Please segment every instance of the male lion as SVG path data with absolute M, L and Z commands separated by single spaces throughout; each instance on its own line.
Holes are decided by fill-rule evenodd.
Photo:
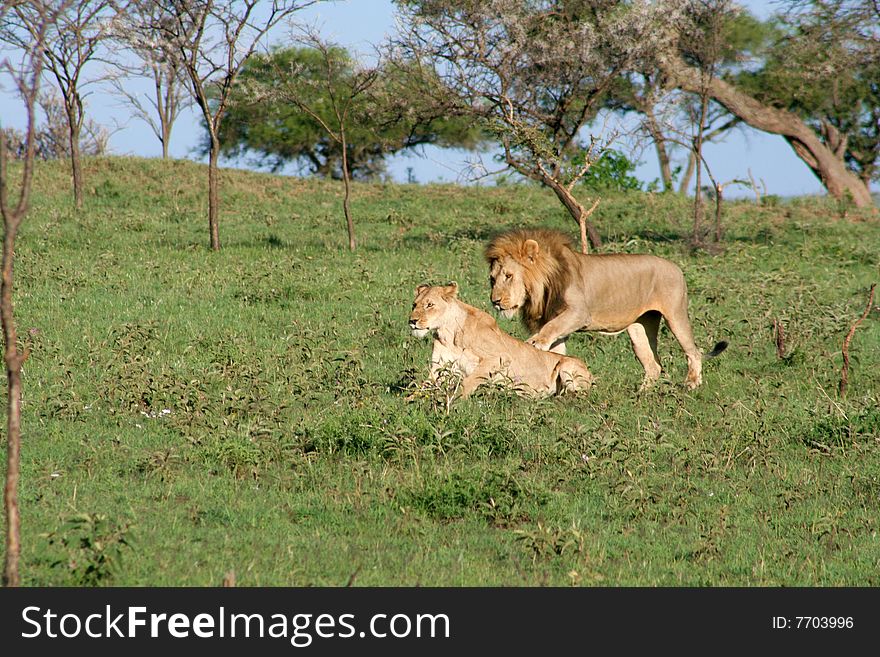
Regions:
M 702 383 L 702 354 L 695 345 L 687 311 L 687 288 L 681 268 L 669 261 L 652 255 L 617 254 L 581 254 L 574 251 L 570 241 L 563 233 L 548 229 L 523 229 L 501 234 L 491 241 L 484 253 L 490 268 L 491 300 L 495 308 L 510 319 L 521 311 L 523 321 L 533 334 L 528 342 L 540 349 L 565 353 L 565 341 L 572 332 L 585 330 L 614 335 L 626 330 L 632 342 L 635 354 L 645 370 L 643 389 L 659 379 L 661 369 L 657 349 L 657 337 L 661 315 L 687 355 L 688 371 L 685 383 L 690 390 Z M 717 357 L 728 345 L 720 341 L 706 358 Z
M 493 378 L 506 378 L 526 392 L 537 394 L 554 394 L 559 392 L 590 389 L 592 376 L 583 362 L 575 358 L 539 350 L 503 332 L 490 314 L 464 303 L 457 298 L 458 286 L 454 282 L 444 286 L 420 285 L 417 289 L 409 324 L 414 336 L 423 338 L 433 332 L 434 338 L 431 365 L 431 379 L 435 379 L 440 369 L 450 367 L 462 374 L 461 397 L 468 397 L 481 384 Z

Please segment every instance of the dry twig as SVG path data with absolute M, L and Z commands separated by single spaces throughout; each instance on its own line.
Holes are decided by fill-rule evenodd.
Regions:
M 777 357 L 782 360 L 785 356 L 785 337 L 783 327 L 781 323 L 775 317 L 773 321 Z
M 839 386 L 839 396 L 844 397 L 848 383 L 849 359 L 849 346 L 856 330 L 859 325 L 870 313 L 873 303 L 876 284 L 872 284 L 870 288 L 868 301 L 865 310 L 861 316 L 852 326 L 843 343 L 842 351 L 843 357 L 843 364 Z

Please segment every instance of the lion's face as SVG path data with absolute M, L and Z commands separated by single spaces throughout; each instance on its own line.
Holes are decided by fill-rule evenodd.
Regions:
M 457 295 L 457 286 L 454 282 L 446 286 L 434 286 L 420 285 L 417 289 L 409 321 L 410 330 L 415 337 L 422 338 L 428 336 L 431 331 L 441 328 L 444 324 L 444 318 L 453 300 Z
M 494 307 L 509 319 L 515 316 L 527 299 L 527 292 L 524 282 L 524 269 L 522 265 L 510 256 L 493 260 L 490 264 L 491 301 Z

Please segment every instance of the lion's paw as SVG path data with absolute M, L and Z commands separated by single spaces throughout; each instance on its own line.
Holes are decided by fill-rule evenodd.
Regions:
M 549 351 L 552 345 L 548 342 L 544 340 L 536 338 L 530 338 L 527 343 L 542 351 Z

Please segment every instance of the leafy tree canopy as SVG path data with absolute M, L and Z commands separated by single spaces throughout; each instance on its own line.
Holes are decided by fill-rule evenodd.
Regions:
M 638 190 L 642 188 L 641 182 L 633 175 L 638 164 L 629 159 L 625 154 L 613 149 L 608 149 L 590 166 L 586 173 L 581 179 L 581 184 L 590 189 L 601 192 L 614 191 Z M 578 163 L 583 163 L 583 154 L 575 158 Z
M 790 3 L 793 8 L 770 23 L 772 31 L 762 57 L 763 65 L 757 70 L 743 70 L 734 77 L 736 85 L 762 102 L 797 114 L 820 135 L 829 148 L 845 160 L 847 167 L 867 184 L 880 178 L 880 45 L 880 11 L 871 11 L 873 5 L 866 2 L 849 3 L 814 1 L 803 3 Z
M 335 59 L 331 72 L 323 55 L 310 47 L 275 49 L 269 55 L 255 55 L 241 72 L 221 130 L 222 153 L 227 157 L 252 156 L 261 165 L 276 170 L 291 162 L 304 172 L 335 178 L 341 178 L 341 147 L 315 119 L 288 103 L 272 99 L 253 102 L 248 91 L 255 82 L 263 88 L 282 87 L 291 76 L 298 76 L 296 89 L 308 96 L 302 100 L 330 125 L 335 124 L 329 93 L 335 88 L 343 89 L 355 73 L 356 63 L 345 49 L 337 47 L 330 49 L 330 56 Z M 406 71 L 398 67 L 384 72 L 371 92 L 356 99 L 347 125 L 349 166 L 353 177 L 363 179 L 373 177 L 383 171 L 385 156 L 424 144 L 452 147 L 475 148 L 481 145 L 485 137 L 469 120 L 433 116 L 419 110 L 419 99 L 407 97 Z M 327 81 L 329 74 L 337 78 Z

